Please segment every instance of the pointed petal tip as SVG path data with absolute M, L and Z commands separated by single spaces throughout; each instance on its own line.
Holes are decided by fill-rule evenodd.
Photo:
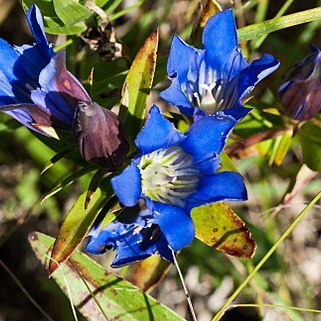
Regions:
M 138 135 L 135 141 L 136 146 L 139 148 L 143 155 L 147 154 L 161 148 L 167 148 L 171 146 L 176 145 L 182 140 L 184 136 L 179 132 L 178 132 L 173 124 L 164 117 L 158 107 L 155 104 L 150 110 L 147 120 L 144 126 Z

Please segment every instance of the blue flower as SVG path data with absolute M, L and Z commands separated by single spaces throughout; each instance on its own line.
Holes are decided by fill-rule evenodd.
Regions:
M 241 100 L 252 91 L 256 84 L 276 69 L 280 63 L 272 56 L 267 54 L 249 64 L 245 60 L 238 45 L 235 22 L 232 9 L 218 13 L 209 19 L 204 29 L 202 38 L 204 49 L 197 49 L 188 45 L 176 34 L 173 39 L 167 65 L 167 71 L 171 80 L 171 86 L 160 94 L 161 98 L 180 109 L 183 114 L 199 118 L 220 111 L 225 114 L 232 115 L 237 121 L 244 117 L 250 110 L 242 106 Z
M 4 40 L 0 38 L 0 80 L 1 84 L 0 89 L 0 110 L 5 112 L 33 131 L 41 132 L 43 134 L 37 125 L 51 126 L 53 125 L 58 128 L 71 128 L 73 124 L 74 111 L 79 101 L 91 102 L 91 99 L 77 79 L 67 71 L 65 64 L 65 52 L 55 55 L 52 45 L 48 43 L 44 30 L 43 21 L 39 8 L 33 4 L 27 13 L 27 20 L 35 40 L 35 45 L 25 45 L 18 47 L 13 47 Z
M 164 236 L 156 224 L 147 223 L 151 218 L 148 209 L 140 210 L 137 206 L 130 208 L 126 208 L 117 218 L 117 220 L 110 223 L 104 227 L 102 218 L 98 218 L 94 225 L 88 234 L 89 238 L 86 247 L 87 252 L 95 254 L 102 254 L 109 250 L 116 250 L 116 256 L 112 263 L 111 267 L 119 267 L 131 263 L 145 259 L 152 255 L 156 254 L 173 263 L 173 258 L 172 253 Z
M 24 45 L 20 47 L 13 47 L 4 40 L 0 38 L 0 111 L 7 113 L 31 130 L 50 137 L 48 127 L 65 130 L 74 134 L 81 154 L 86 160 L 107 168 L 120 166 L 128 151 L 128 144 L 122 127 L 116 115 L 110 111 L 93 102 L 81 84 L 67 69 L 65 63 L 65 51 L 55 54 L 51 45 L 46 38 L 42 17 L 38 6 L 32 5 L 27 13 L 27 20 L 35 40 L 35 45 Z
M 123 205 L 130 207 L 134 206 L 140 199 L 144 200 L 152 218 L 149 222 L 158 225 L 167 242 L 172 250 L 177 251 L 188 245 L 193 240 L 195 233 L 194 225 L 190 215 L 191 208 L 214 202 L 230 200 L 238 201 L 247 199 L 246 189 L 241 176 L 234 172 L 216 172 L 219 166 L 219 154 L 224 147 L 227 136 L 236 124 L 235 120 L 232 116 L 218 115 L 203 118 L 193 124 L 186 135 L 178 132 L 172 124 L 162 116 L 157 106 L 153 106 L 145 125 L 137 137 L 135 142 L 141 153 L 138 157 L 133 159 L 131 163 L 122 173 L 110 180 L 114 191 Z
M 321 109 L 321 53 L 319 49 L 311 45 L 311 53 L 296 65 L 288 75 L 286 80 L 279 89 L 280 99 L 281 104 L 286 115 L 296 120 L 308 120 L 316 116 Z

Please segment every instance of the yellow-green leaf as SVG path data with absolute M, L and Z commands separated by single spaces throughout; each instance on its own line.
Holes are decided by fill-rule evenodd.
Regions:
M 293 128 L 289 128 L 283 132 L 283 135 L 275 138 L 272 151 L 269 162 L 270 165 L 274 164 L 278 166 L 281 165 L 291 145 L 292 138 L 293 134 Z
M 156 255 L 154 255 L 144 260 L 131 265 L 129 267 L 126 272 L 126 279 L 138 287 L 145 292 L 150 290 L 157 284 L 161 281 L 169 269 L 170 267 L 170 263 L 162 259 Z
M 226 254 L 244 258 L 250 258 L 254 255 L 256 247 L 256 242 L 252 239 L 250 231 L 245 227 L 245 223 L 234 212 L 227 204 L 221 202 L 194 208 L 191 213 L 196 229 L 196 237 L 203 242 L 208 245 Z
M 204 8 L 201 14 L 200 22 L 200 26 L 203 28 L 204 28 L 209 18 L 221 11 L 222 11 L 222 9 L 220 5 L 217 1 L 213 0 L 207 0 L 206 4 L 205 2 Z
M 134 146 L 134 141 L 141 128 L 144 117 L 147 100 L 152 84 L 154 76 L 156 63 L 158 43 L 158 30 L 156 30 L 148 37 L 136 56 L 131 66 L 123 86 L 121 103 L 124 107 L 128 107 L 126 111 L 121 113 L 121 117 L 125 124 L 126 131 L 133 151 Z

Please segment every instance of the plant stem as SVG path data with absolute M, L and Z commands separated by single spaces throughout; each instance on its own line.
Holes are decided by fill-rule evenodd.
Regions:
M 253 270 L 246 278 L 229 298 L 226 302 L 217 313 L 211 321 L 219 321 L 225 312 L 225 311 L 232 303 L 258 271 L 266 262 L 279 246 L 305 216 L 309 211 L 321 198 L 321 190 L 305 208 L 298 216 L 294 221 L 281 236 L 278 240 L 272 247 L 255 267 Z
M 256 24 L 251 25 L 238 29 L 238 41 L 240 42 L 254 39 L 258 38 L 263 35 L 267 34 L 283 29 L 305 23 L 321 19 L 321 6 L 316 8 L 307 10 L 288 15 L 281 17 L 275 18 Z

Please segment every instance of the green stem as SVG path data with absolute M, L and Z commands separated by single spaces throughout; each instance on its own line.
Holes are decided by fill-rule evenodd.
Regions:
M 63 43 L 55 47 L 54 48 L 54 52 L 57 53 L 62 50 L 64 49 L 73 43 L 73 39 L 69 39 L 67 40 Z
M 278 240 L 272 247 L 255 267 L 253 270 L 246 278 L 229 298 L 217 313 L 211 321 L 219 321 L 223 315 L 225 311 L 232 303 L 258 271 L 266 262 L 279 246 L 287 237 L 298 224 L 305 216 L 308 212 L 321 198 L 321 190 L 313 199 L 298 216 L 294 221 L 287 229 Z
M 321 7 L 316 8 L 299 12 L 281 17 L 271 19 L 257 24 L 251 25 L 238 29 L 238 36 L 239 42 L 255 39 L 275 31 L 305 23 L 321 19 Z
M 264 307 L 276 308 L 285 309 L 299 311 L 304 312 L 317 313 L 321 314 L 321 310 L 307 308 L 291 306 L 274 304 L 237 304 L 233 305 L 230 306 L 234 307 L 250 307 L 248 308 L 255 307 L 257 308 Z
M 269 4 L 269 0 L 259 0 L 257 6 L 255 21 L 255 23 L 259 23 L 265 20 Z

